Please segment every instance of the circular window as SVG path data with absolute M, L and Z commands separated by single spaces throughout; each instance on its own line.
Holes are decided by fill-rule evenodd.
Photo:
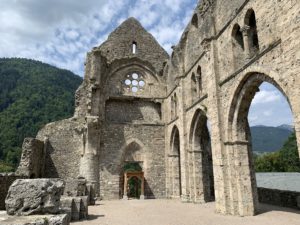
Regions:
M 126 85 L 130 85 L 131 84 L 131 80 L 127 79 L 126 78 L 125 83 Z
M 143 90 L 143 88 L 145 85 L 146 84 L 142 76 L 135 72 L 134 73 L 126 75 L 126 80 L 125 78 L 124 83 L 126 87 L 126 89 L 134 93 L 138 92 L 139 90 Z
M 139 86 L 142 87 L 146 84 L 145 83 L 142 79 L 140 82 L 139 80 Z

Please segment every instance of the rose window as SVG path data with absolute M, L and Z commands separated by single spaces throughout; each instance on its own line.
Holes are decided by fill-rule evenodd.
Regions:
M 129 75 L 128 74 L 126 80 L 124 82 L 126 87 L 128 91 L 130 91 L 134 93 L 138 92 L 139 90 L 143 90 L 144 86 L 145 86 L 145 82 L 142 77 L 142 76 L 136 73 L 133 73 Z

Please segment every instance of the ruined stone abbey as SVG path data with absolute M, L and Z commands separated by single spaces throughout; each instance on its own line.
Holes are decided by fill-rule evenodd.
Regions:
M 300 2 L 296 0 L 201 0 L 198 5 L 178 44 L 174 47 L 170 57 L 149 32 L 148 33 L 136 19 L 129 18 L 110 34 L 106 41 L 89 52 L 86 59 L 84 81 L 75 94 L 76 102 L 75 114 L 72 118 L 47 124 L 30 144 L 32 148 L 40 149 L 41 154 L 36 156 L 27 175 L 31 177 L 62 178 L 66 180 L 82 176 L 92 185 L 97 196 L 102 199 L 121 199 L 127 194 L 124 186 L 124 165 L 128 163 L 137 163 L 142 169 L 144 180 L 144 198 L 179 198 L 184 202 L 204 203 L 215 200 L 217 213 L 246 216 L 257 213 L 258 199 L 252 157 L 250 132 L 247 118 L 249 107 L 254 96 L 263 82 L 269 82 L 279 89 L 287 98 L 293 113 L 298 146 L 300 145 Z M 19 169 L 22 169 L 22 159 Z

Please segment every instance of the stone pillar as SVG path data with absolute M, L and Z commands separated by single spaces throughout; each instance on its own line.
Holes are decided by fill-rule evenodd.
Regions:
M 243 36 L 244 48 L 246 59 L 250 59 L 251 57 L 250 48 L 249 37 L 249 33 L 250 27 L 246 25 L 241 29 Z
M 203 166 L 205 165 L 202 165 L 202 151 L 200 150 L 196 150 L 198 151 L 193 151 L 194 160 L 193 164 L 194 170 L 193 172 L 194 176 L 195 194 L 195 196 L 193 200 L 196 203 L 203 203 L 205 202 L 204 197 L 204 192 L 203 175 Z
M 87 116 L 86 119 L 86 125 L 87 123 L 86 131 L 83 135 L 84 143 L 82 155 L 80 163 L 80 175 L 84 177 L 87 181 L 87 183 L 91 184 L 93 188 L 96 193 L 99 193 L 99 166 L 98 151 L 100 139 L 99 128 L 99 124 L 98 117 L 91 116 Z
M 145 199 L 144 192 L 144 179 L 145 181 L 144 177 L 144 175 L 141 180 L 141 191 L 140 200 L 144 200 Z
M 124 175 L 124 187 L 123 200 L 128 200 L 127 192 L 128 180 L 126 172 Z
M 229 143 L 227 147 L 231 149 L 229 158 L 230 157 L 229 161 L 231 162 L 228 166 L 230 171 L 231 171 L 229 179 L 230 181 L 230 204 L 229 208 L 230 210 L 230 214 L 234 215 L 247 216 L 251 216 L 255 215 L 258 205 L 258 198 L 257 193 L 256 182 L 252 159 L 252 152 L 249 152 L 249 145 L 248 141 L 233 141 L 235 142 Z

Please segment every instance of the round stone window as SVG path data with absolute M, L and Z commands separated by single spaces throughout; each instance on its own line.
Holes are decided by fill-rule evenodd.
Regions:
M 145 85 L 145 81 L 143 80 L 142 76 L 135 72 L 134 73 L 127 75 L 125 80 L 124 83 L 126 87 L 127 90 L 131 92 L 135 93 L 143 89 Z

